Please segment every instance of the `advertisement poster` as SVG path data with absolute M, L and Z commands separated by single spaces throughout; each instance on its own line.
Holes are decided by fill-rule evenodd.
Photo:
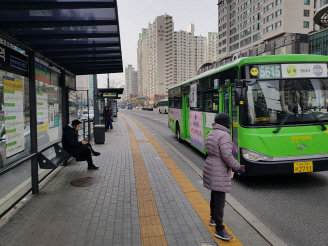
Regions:
M 202 112 L 194 111 L 190 111 L 190 133 L 191 143 L 193 144 L 202 150 L 204 149 L 203 136 L 203 114 Z
M 5 124 L 6 148 L 6 156 L 9 157 L 24 150 L 25 149 L 24 132 L 24 124 L 23 101 L 23 81 L 19 79 L 6 76 L 5 75 L 3 79 L 4 89 L 4 108 Z
M 54 126 L 54 105 L 52 104 L 50 105 L 49 106 L 49 128 L 55 127 Z
M 181 109 L 179 109 L 171 108 L 170 111 L 170 116 L 176 119 L 181 120 Z
M 193 84 L 191 85 L 190 86 L 190 107 L 197 107 L 197 84 Z
M 43 93 L 37 93 L 37 132 L 40 132 L 45 131 L 49 129 L 48 122 L 48 95 Z
M 51 82 L 51 69 L 42 64 L 35 62 L 35 80 L 40 81 L 44 83 L 50 84 Z
M 214 123 L 214 118 L 215 120 L 216 113 L 205 113 L 205 126 L 209 128 L 212 128 L 212 124 Z
M 59 104 L 56 104 L 55 102 L 54 107 L 54 127 L 59 127 Z

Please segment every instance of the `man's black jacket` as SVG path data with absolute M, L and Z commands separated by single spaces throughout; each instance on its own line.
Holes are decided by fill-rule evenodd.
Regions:
M 78 132 L 72 127 L 68 125 L 63 128 L 63 132 L 62 141 L 63 149 L 68 153 L 74 157 L 78 157 L 88 148 L 87 145 L 82 145 L 82 142 L 79 142 L 78 139 Z

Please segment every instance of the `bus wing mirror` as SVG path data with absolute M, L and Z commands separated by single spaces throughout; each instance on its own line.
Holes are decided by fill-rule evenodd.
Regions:
M 235 90 L 235 105 L 238 106 L 244 106 L 246 103 L 246 87 L 236 87 Z
M 255 79 L 244 79 L 238 80 L 239 79 L 235 80 L 235 105 L 238 106 L 242 106 L 246 105 L 246 99 L 247 87 L 252 85 L 256 83 L 258 81 Z

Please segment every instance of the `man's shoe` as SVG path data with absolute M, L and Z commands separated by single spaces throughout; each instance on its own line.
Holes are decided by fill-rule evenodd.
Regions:
M 88 166 L 88 170 L 98 170 L 100 168 L 94 165 L 89 167 Z
M 94 157 L 95 156 L 98 156 L 102 153 L 98 152 L 93 152 Z
M 210 219 L 209 225 L 212 226 L 216 226 L 216 224 L 214 220 L 212 219 Z
M 228 234 L 228 232 L 224 229 L 221 231 L 217 231 L 216 229 L 215 233 L 215 237 L 219 238 L 220 239 L 228 241 L 232 239 L 233 237 L 232 235 Z

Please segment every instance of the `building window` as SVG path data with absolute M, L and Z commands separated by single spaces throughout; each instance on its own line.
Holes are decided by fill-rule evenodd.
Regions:
M 255 42 L 261 39 L 263 35 L 263 34 L 264 33 L 260 32 L 254 35 L 253 36 L 253 42 Z
M 272 3 L 267 6 L 267 11 L 271 10 L 274 6 L 274 4 Z
M 304 15 L 305 17 L 309 17 L 310 15 L 310 10 L 304 10 Z
M 304 0 L 304 5 L 310 5 L 310 0 Z
M 251 37 L 249 37 L 245 39 L 240 42 L 240 47 L 241 47 L 251 44 Z
M 277 13 L 275 13 L 276 17 L 277 17 L 281 16 L 282 12 L 282 9 L 279 10 L 275 12 Z
M 267 22 L 271 21 L 274 17 L 274 14 L 270 14 L 272 15 L 267 16 Z
M 303 28 L 309 28 L 309 22 L 307 21 L 303 21 Z
M 276 6 L 281 4 L 282 2 L 282 0 L 276 0 Z
M 281 27 L 281 21 L 280 21 L 276 23 L 275 24 L 275 29 L 277 29 Z
M 271 32 L 272 30 L 273 32 L 273 25 L 271 25 L 266 28 L 267 33 Z

